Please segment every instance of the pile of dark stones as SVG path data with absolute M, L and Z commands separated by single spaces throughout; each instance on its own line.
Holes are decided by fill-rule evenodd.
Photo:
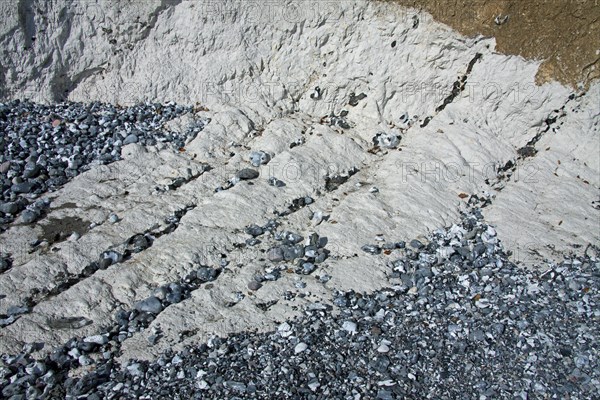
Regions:
M 20 354 L 2 357 L 0 384 L 4 398 L 135 399 L 265 399 L 278 398 L 301 399 L 400 399 L 404 398 L 469 399 L 595 398 L 600 391 L 599 338 L 600 249 L 589 246 L 581 255 L 565 254 L 562 260 L 535 266 L 517 265 L 503 248 L 493 227 L 486 223 L 476 209 L 464 215 L 461 223 L 430 233 L 426 239 L 388 242 L 379 237 L 376 244 L 365 244 L 366 260 L 387 265 L 389 286 L 370 293 L 336 291 L 330 302 L 309 303 L 299 318 L 280 322 L 276 329 L 268 333 L 241 332 L 224 337 L 217 336 L 176 353 L 168 351 L 153 361 L 130 360 L 125 366 L 115 363 L 115 338 L 106 333 L 98 337 L 76 338 L 44 359 L 38 361 L 31 356 L 36 344 L 27 345 Z M 119 319 L 119 330 L 125 332 L 135 313 L 155 313 L 178 294 L 177 288 L 170 285 L 153 294 L 156 300 L 139 302 L 133 311 Z M 284 246 L 293 246 L 299 238 L 290 232 L 277 232 Z M 89 373 L 78 377 L 68 377 L 69 369 L 88 364 Z M 87 348 L 99 349 L 104 356 L 91 361 L 84 357 Z M 259 237 L 259 227 L 247 228 L 248 235 Z

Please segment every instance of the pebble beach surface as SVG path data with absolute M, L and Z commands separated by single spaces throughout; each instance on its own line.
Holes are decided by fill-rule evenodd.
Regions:
M 170 143 L 176 148 L 182 147 L 196 136 L 203 126 L 201 122 L 183 134 L 166 131 L 162 128 L 165 123 L 183 114 L 190 112 L 193 108 L 180 106 L 174 103 L 160 104 L 141 104 L 130 107 L 121 107 L 100 103 L 65 103 L 49 106 L 26 101 L 16 100 L 8 103 L 0 103 L 0 155 L 1 185 L 0 210 L 3 214 L 0 220 L 0 227 L 12 221 L 21 213 L 23 223 L 33 223 L 42 216 L 46 203 L 33 200 L 41 194 L 58 189 L 72 178 L 89 169 L 91 165 L 108 164 L 121 159 L 121 148 L 128 144 L 155 145 L 160 142 Z
M 596 48 L 567 38 L 575 30 L 583 43 L 596 27 L 590 4 L 555 7 L 540 5 L 444 4 L 442 21 L 472 35 L 466 37 L 435 20 L 437 11 L 429 1 L 259 2 L 224 0 L 217 2 L 121 2 L 117 8 L 106 2 L 20 0 L 18 7 L 0 2 L 0 44 L 4 56 L 0 73 L 0 399 L 29 399 L 596 399 L 600 390 L 599 346 L 600 232 L 600 122 L 596 65 Z M 540 43 L 526 39 L 549 28 L 551 60 L 527 51 Z M 476 28 L 466 11 L 477 13 Z
M 561 262 L 528 272 L 511 262 L 493 228 L 486 224 L 477 208 L 471 211 L 459 223 L 432 233 L 426 242 L 416 240 L 364 246 L 367 253 L 393 249 L 400 256 L 389 263 L 389 277 L 398 284 L 370 293 L 336 292 L 330 304 L 318 302 L 309 304 L 298 318 L 282 321 L 274 331 L 264 333 L 242 332 L 224 337 L 215 336 L 179 352 L 168 351 L 153 361 L 129 360 L 124 366 L 114 362 L 125 335 L 150 321 L 167 305 L 181 301 L 192 289 L 215 279 L 219 271 L 204 267 L 178 284 L 168 285 L 129 312 L 120 311 L 115 315 L 113 328 L 99 335 L 71 340 L 40 361 L 30 356 L 36 345 L 28 345 L 20 355 L 3 355 L 0 373 L 3 397 L 14 399 L 34 398 L 141 399 L 303 398 L 310 399 L 399 399 L 403 398 L 470 399 L 593 398 L 600 389 L 600 377 L 598 368 L 600 264 L 598 249 L 587 248 L 586 257 L 567 257 Z M 262 235 L 262 229 L 256 226 L 248 231 Z M 257 290 L 261 287 L 256 281 L 250 289 Z

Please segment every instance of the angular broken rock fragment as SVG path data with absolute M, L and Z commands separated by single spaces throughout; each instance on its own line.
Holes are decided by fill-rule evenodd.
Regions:
M 316 226 L 320 224 L 321 222 L 325 220 L 325 221 L 329 219 L 329 215 L 324 214 L 324 212 L 319 210 L 317 210 L 312 214 L 311 221 L 314 226 Z
M 264 233 L 264 229 L 255 224 L 253 224 L 245 228 L 245 232 L 250 235 L 254 237 L 256 237 L 261 235 Z
M 10 325 L 14 323 L 19 317 L 12 315 L 5 318 L 0 318 L 0 327 L 5 327 Z
M 23 306 L 12 306 L 7 309 L 7 314 L 10 316 L 17 316 L 31 312 L 31 307 Z
M 352 176 L 359 172 L 359 168 L 354 167 L 350 169 L 345 173 L 325 176 L 325 190 L 330 191 L 336 190 L 338 188 L 343 184 L 347 182 Z
M 397 147 L 400 143 L 401 138 L 400 135 L 396 135 L 392 133 L 382 132 L 378 132 L 372 139 L 375 146 L 379 147 L 392 149 Z
M 305 144 L 306 140 L 304 137 L 299 137 L 301 138 L 296 139 L 290 143 L 289 148 L 291 149 L 301 145 Z
M 319 246 L 320 242 L 320 240 L 319 235 L 315 232 L 309 232 L 307 236 L 307 238 L 305 242 L 305 246 Z
M 320 100 L 322 96 L 322 91 L 320 87 L 318 86 L 310 93 L 309 97 L 314 100 Z
M 285 245 L 286 244 L 296 244 L 302 241 L 303 237 L 300 235 L 296 233 L 288 231 L 283 231 L 285 232 L 282 232 L 280 237 L 281 237 Z M 276 238 L 277 240 L 277 235 Z
M 183 297 L 182 290 L 181 286 L 179 284 L 175 283 L 171 283 L 169 286 L 169 292 L 166 296 L 165 300 L 169 303 L 171 304 L 175 304 L 181 302 Z
M 275 281 L 280 278 L 281 275 L 279 270 L 272 270 L 269 272 L 268 270 L 267 273 L 260 277 L 260 281 Z
M 307 245 L 309 246 L 305 246 L 304 251 L 305 256 L 309 258 L 316 258 L 318 254 L 318 251 L 316 246 L 312 245 Z
M 360 101 L 368 96 L 364 93 L 360 93 L 359 95 L 355 95 L 355 94 L 353 91 L 350 95 L 348 104 L 354 107 L 358 105 L 359 101 Z
M 165 299 L 169 291 L 168 286 L 169 285 L 164 285 L 155 289 L 152 293 L 152 295 L 162 301 L 163 300 Z
M 344 110 L 342 110 L 339 116 L 335 115 L 335 113 L 331 112 L 329 116 L 322 119 L 323 122 L 327 122 L 330 126 L 337 126 L 343 129 L 351 129 L 352 125 L 347 121 L 345 117 L 348 115 L 348 111 Z
M 152 238 L 146 235 L 142 234 L 137 234 L 130 238 L 127 243 L 127 246 L 129 250 L 135 253 L 138 253 L 150 247 L 152 243 Z
M 278 246 L 270 248 L 267 252 L 267 259 L 270 261 L 275 262 L 279 262 L 284 260 L 284 254 L 283 249 L 279 246 Z
M 99 268 L 101 269 L 105 269 L 109 267 L 109 266 L 120 262 L 124 259 L 123 258 L 122 254 L 112 250 L 105 252 L 101 254 L 99 264 Z
M 405 264 L 403 260 L 401 259 L 397 260 L 396 260 L 391 263 L 392 269 L 397 272 L 404 273 L 406 272 L 405 268 Z
M 269 186 L 280 187 L 278 188 L 283 187 L 287 185 L 282 181 L 274 177 L 270 177 L 268 180 Z
M 324 262 L 327 258 L 328 257 L 329 251 L 325 249 L 319 249 L 317 253 L 317 255 L 314 260 L 314 263 L 319 264 Z
M 304 263 L 302 263 L 301 268 L 296 269 L 296 273 L 302 274 L 304 275 L 308 275 L 315 271 L 317 267 L 312 263 L 308 262 Z
M 381 253 L 381 249 L 379 246 L 375 245 L 364 245 L 360 248 L 365 252 L 374 255 L 382 254 Z
M 103 345 L 107 343 L 108 343 L 109 339 L 108 336 L 104 335 L 92 335 L 94 336 L 89 336 L 83 339 L 85 343 L 94 343 L 99 345 Z
M 389 243 L 385 243 L 380 247 L 384 250 L 391 250 L 403 248 L 403 244 L 401 248 L 400 245 L 401 245 L 400 243 L 388 242 Z
M 284 260 L 289 261 L 299 258 L 302 258 L 304 255 L 304 247 L 300 245 L 288 246 L 290 245 L 285 245 L 280 248 L 282 248 Z

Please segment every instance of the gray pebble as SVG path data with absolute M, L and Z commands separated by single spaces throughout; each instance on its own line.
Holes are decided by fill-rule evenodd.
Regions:
M 424 246 L 419 240 L 415 239 L 413 239 L 412 241 L 411 239 L 410 246 L 413 247 L 415 249 L 420 249 L 424 247 Z
M 247 286 L 249 290 L 255 291 L 259 290 L 262 286 L 262 284 L 253 280 L 254 281 L 250 281 Z
M 23 222 L 23 223 L 28 224 L 35 222 L 41 215 L 39 211 L 34 209 L 27 209 L 21 214 L 21 218 Z
M 129 134 L 123 141 L 123 145 L 126 145 L 139 142 L 138 141 L 138 137 L 134 134 Z
M 375 245 L 365 245 L 360 248 L 365 252 L 374 255 L 382 254 L 381 253 L 381 249 L 379 246 Z
M 274 247 L 268 250 L 267 253 L 267 259 L 270 261 L 275 262 L 279 262 L 284 260 L 284 252 L 282 248 L 278 246 L 279 247 Z
M 252 152 L 250 155 L 250 160 L 251 164 L 255 167 L 259 167 L 260 165 L 264 165 L 268 163 L 271 159 L 270 155 L 262 151 L 257 151 L 259 152 Z
M 259 172 L 253 169 L 247 168 L 246 168 L 239 171 L 236 176 L 241 180 L 250 180 L 255 179 L 259 177 Z
M 147 312 L 155 314 L 159 313 L 164 309 L 159 299 L 153 296 L 150 297 L 135 304 L 135 309 L 142 312 Z
M 35 186 L 35 183 L 31 182 L 24 182 L 22 183 L 14 184 L 11 188 L 11 189 L 14 193 L 21 194 L 26 194 L 31 192 Z
M 17 213 L 19 209 L 19 205 L 15 202 L 9 202 L 5 203 L 0 203 L 0 212 L 2 212 L 6 214 L 13 214 Z

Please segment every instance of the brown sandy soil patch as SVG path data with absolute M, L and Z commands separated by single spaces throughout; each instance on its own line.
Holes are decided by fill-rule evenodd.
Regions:
M 439 21 L 451 26 L 466 36 L 482 35 L 495 37 L 497 42 L 497 50 L 505 54 L 520 55 L 528 59 L 543 60 L 536 77 L 538 85 L 551 80 L 557 80 L 576 89 L 581 82 L 584 88 L 589 87 L 589 83 L 600 76 L 600 0 L 427 0 L 390 0 L 406 6 L 424 10 L 430 13 Z

